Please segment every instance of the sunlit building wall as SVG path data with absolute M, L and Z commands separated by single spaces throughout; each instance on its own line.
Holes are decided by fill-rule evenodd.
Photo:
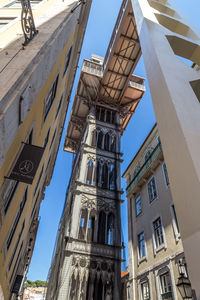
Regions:
M 91 1 L 81 2 L 70 0 L 30 1 L 33 8 L 34 21 L 38 32 L 32 40 L 26 46 L 22 46 L 24 39 L 20 21 L 21 7 L 19 1 L 8 1 L 0 0 L 0 82 L 1 86 L 0 95 L 0 230 L 0 299 L 15 299 L 18 292 L 12 293 L 14 288 L 20 291 L 30 263 L 39 222 L 39 208 L 44 195 L 45 187 L 50 183 L 66 114 L 83 38 L 90 8 Z M 44 148 L 44 152 L 32 184 L 28 184 L 8 179 L 11 170 L 23 146 L 23 142 Z
M 140 300 L 155 299 L 161 300 L 163 299 L 174 300 L 183 299 L 180 294 L 176 285 L 178 281 L 180 264 L 184 269 L 184 275 L 188 278 L 187 268 L 174 204 L 172 198 L 170 188 L 170 184 L 164 159 L 159 135 L 157 125 L 155 125 L 138 151 L 122 176 L 127 180 L 128 221 L 129 243 L 129 269 L 130 299 Z

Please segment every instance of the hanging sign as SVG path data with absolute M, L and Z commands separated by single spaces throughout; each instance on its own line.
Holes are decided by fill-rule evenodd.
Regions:
M 24 144 L 23 148 L 9 176 L 7 177 L 10 179 L 16 180 L 17 181 L 24 182 L 28 184 L 32 184 L 33 181 L 39 165 L 44 151 L 44 148 L 36 146 L 29 144 Z

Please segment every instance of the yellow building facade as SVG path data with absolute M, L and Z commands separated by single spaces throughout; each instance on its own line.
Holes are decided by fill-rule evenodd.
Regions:
M 30 263 L 39 221 L 38 215 L 40 204 L 44 196 L 45 188 L 50 182 L 57 153 L 78 61 L 83 38 L 90 8 L 91 0 L 84 4 L 77 1 L 64 1 L 32 1 L 34 21 L 38 32 L 32 40 L 26 46 L 22 46 L 24 39 L 20 21 L 21 7 L 20 1 L 0 1 L 0 70 L 0 82 L 1 86 L 0 97 L 0 269 L 0 299 L 15 299 L 22 286 Z M 10 172 L 23 147 L 23 142 L 44 148 L 44 152 L 32 184 L 28 184 L 9 179 Z

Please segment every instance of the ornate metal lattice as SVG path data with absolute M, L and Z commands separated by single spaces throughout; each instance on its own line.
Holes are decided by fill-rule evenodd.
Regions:
M 31 7 L 30 0 L 21 0 L 22 9 L 21 16 L 21 22 L 22 28 L 24 35 L 25 41 L 23 44 L 24 46 L 28 44 L 38 32 L 36 29 L 34 22 L 32 11 Z

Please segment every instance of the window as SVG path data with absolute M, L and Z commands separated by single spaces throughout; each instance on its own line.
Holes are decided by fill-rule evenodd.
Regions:
M 135 199 L 135 206 L 136 212 L 136 216 L 140 215 L 142 213 L 141 200 L 141 196 L 140 195 L 136 197 L 138 198 Z
M 110 110 L 105 109 L 101 107 L 97 107 L 96 110 L 96 119 L 100 121 L 114 124 L 115 122 L 115 112 Z
M 102 176 L 101 183 L 101 187 L 106 188 L 108 188 L 108 168 L 107 163 L 104 163 L 102 169 Z
M 109 182 L 109 186 L 110 190 L 115 190 L 116 188 L 116 184 L 115 180 L 116 182 L 115 175 L 115 169 L 113 165 L 110 166 Z
M 109 133 L 106 133 L 105 138 L 104 145 L 104 149 L 108 151 L 110 150 L 110 137 Z
M 143 232 L 139 234 L 138 237 L 138 251 L 139 259 L 140 259 L 146 256 L 145 243 L 144 236 L 144 232 Z
M 114 216 L 111 212 L 108 216 L 107 223 L 107 241 L 108 245 L 114 245 Z
M 43 173 L 44 165 L 43 166 L 41 170 L 40 174 L 37 181 L 36 186 L 35 184 L 34 195 L 32 196 L 35 196 L 37 189 L 41 179 Z
M 150 204 L 156 197 L 157 199 L 157 193 L 155 179 L 154 177 L 149 181 L 148 186 L 148 190 L 149 200 Z
M 151 149 L 149 148 L 146 153 L 144 157 L 145 162 L 148 160 L 151 155 Z
M 97 140 L 97 148 L 98 148 L 102 149 L 103 147 L 103 136 L 104 136 L 102 131 L 100 131 L 99 133 L 98 131 Z
M 20 239 L 22 235 L 25 225 L 25 219 L 24 221 L 21 228 L 20 232 L 18 236 L 18 238 L 13 251 L 11 258 L 10 258 L 8 270 L 10 270 L 13 260 L 15 256 L 18 245 L 19 245 Z
M 15 270 L 18 265 L 19 261 L 19 258 L 22 251 L 23 245 L 23 240 L 22 243 L 21 243 L 19 251 L 16 259 L 15 264 L 13 268 L 11 277 L 10 278 L 9 283 L 11 283 L 15 274 Z
M 56 119 L 59 113 L 61 106 L 63 98 L 63 94 L 60 99 L 59 103 L 57 107 L 55 118 Z
M 92 213 L 91 211 L 90 216 L 88 220 L 88 228 L 87 235 L 87 239 L 89 242 L 93 242 L 94 240 L 94 235 L 95 221 L 95 217 Z
M 48 114 L 53 103 L 56 96 L 56 93 L 58 84 L 59 74 L 58 74 L 49 92 L 45 101 L 45 105 L 44 118 L 44 122 Z
M 87 174 L 86 183 L 88 184 L 92 184 L 93 169 L 93 163 L 91 159 L 88 163 Z
M 7 241 L 7 250 L 8 250 L 10 246 L 18 224 L 23 211 L 24 207 L 26 203 L 28 191 L 28 189 L 26 188 L 23 198 L 21 202 L 15 219 L 9 235 Z
M 106 215 L 104 211 L 101 211 L 99 215 L 98 230 L 98 241 L 99 243 L 103 243 L 104 245 L 105 241 L 105 237 L 106 223 Z
M 45 173 L 47 173 L 51 160 L 51 154 L 48 160 L 46 168 Z
M 113 135 L 111 138 L 111 152 L 116 152 L 116 137 Z
M 154 237 L 155 243 L 156 248 L 159 248 L 163 243 L 164 245 L 164 239 L 162 226 L 160 216 L 158 219 L 153 222 Z
M 79 235 L 79 239 L 85 239 L 86 229 L 88 216 L 88 212 L 87 209 L 82 209 L 81 214 L 80 220 Z
M 165 182 L 168 187 L 169 184 L 169 180 L 167 170 L 166 165 L 167 164 L 163 163 L 163 171 L 165 179 Z
M 173 300 L 172 291 L 171 281 L 169 272 L 165 272 L 167 273 L 160 275 L 160 284 L 161 294 L 162 300 L 166 299 L 169 300 Z
M 19 182 L 14 180 L 9 180 L 8 178 L 9 182 L 4 193 L 3 193 L 2 197 L 4 200 L 4 214 L 6 214 L 9 208 L 13 198 L 16 192 L 17 188 L 19 184 Z
M 39 197 L 40 193 L 40 189 L 37 194 L 36 200 L 35 201 L 34 206 L 31 213 L 31 217 L 32 217 L 35 210 L 35 208 L 37 204 Z
M 141 284 L 141 288 L 142 300 L 149 300 L 150 298 L 149 285 L 148 281 L 146 281 Z
M 50 148 L 50 150 L 52 146 L 56 135 L 57 129 L 58 128 L 56 128 L 53 135 L 52 140 L 51 138 Z
M 0 17 L 0 29 L 6 25 L 10 22 L 14 20 L 16 18 L 14 17 Z
M 99 161 L 97 159 L 96 163 L 96 167 L 94 181 L 98 187 L 101 183 L 100 175 L 101 173 L 101 165 Z
M 25 141 L 27 144 L 32 144 L 33 140 L 33 129 L 32 129 L 29 134 Z
M 43 147 L 44 149 L 48 143 L 50 131 L 50 127 L 49 129 L 46 136 L 44 140 Z
M 68 68 L 70 60 L 72 50 L 72 46 L 71 46 L 66 56 L 65 65 L 64 69 L 63 76 L 64 77 Z

